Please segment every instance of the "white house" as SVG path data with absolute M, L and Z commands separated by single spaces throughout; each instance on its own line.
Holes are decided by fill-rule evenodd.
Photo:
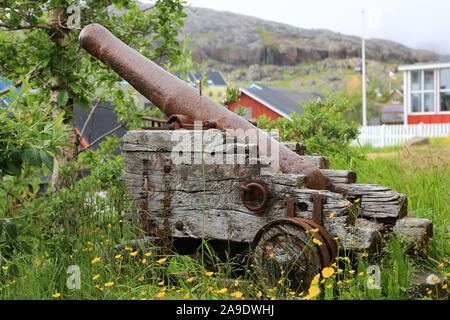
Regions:
M 398 70 L 403 72 L 404 112 L 404 124 L 417 124 L 422 123 L 426 124 L 437 123 L 450 123 L 450 58 L 445 61 L 429 63 L 420 63 L 409 65 L 400 66 Z

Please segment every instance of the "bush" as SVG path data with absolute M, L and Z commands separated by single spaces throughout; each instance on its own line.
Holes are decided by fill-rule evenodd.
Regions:
M 349 109 L 348 101 L 344 99 L 327 97 L 316 101 L 310 101 L 308 105 L 302 105 L 304 112 L 301 114 L 291 113 L 291 119 L 283 118 L 279 118 L 274 121 L 264 115 L 257 119 L 258 127 L 269 130 L 278 129 L 281 141 L 298 141 L 305 145 L 309 153 L 318 153 L 322 155 L 341 154 L 350 156 L 355 152 L 349 148 L 351 141 L 357 138 L 358 132 L 358 124 L 348 120 L 343 116 Z

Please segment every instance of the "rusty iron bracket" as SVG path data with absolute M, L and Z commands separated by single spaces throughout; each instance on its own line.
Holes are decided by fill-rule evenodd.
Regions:
M 185 115 L 173 115 L 167 119 L 156 118 L 154 117 L 143 117 L 140 119 L 151 122 L 151 126 L 142 126 L 141 128 L 145 130 L 170 130 L 185 129 L 192 130 L 195 128 L 194 123 L 190 122 Z M 202 121 L 202 129 L 206 130 L 210 129 L 217 128 L 217 122 L 209 120 L 204 120 L 206 121 Z M 166 126 L 162 126 L 164 123 Z
M 323 226 L 323 209 L 322 205 L 326 202 L 326 197 L 325 195 L 317 194 L 312 194 L 311 193 L 310 198 L 313 202 L 314 207 L 313 212 L 313 221 L 318 224 L 318 225 Z
M 256 181 L 252 181 L 250 182 L 241 184 L 240 189 L 241 187 L 241 199 L 243 203 L 246 208 L 252 211 L 257 211 L 263 208 L 266 204 L 268 200 L 268 189 L 266 185 L 262 182 Z M 259 205 L 255 206 L 253 206 L 249 204 L 246 196 L 251 193 L 249 192 L 252 192 L 258 194 L 262 194 L 263 198 L 263 199 Z
M 299 203 L 298 198 L 294 197 L 290 198 L 286 197 L 285 199 L 284 197 L 284 202 L 286 205 L 286 217 L 290 217 L 294 218 L 295 216 L 295 206 Z

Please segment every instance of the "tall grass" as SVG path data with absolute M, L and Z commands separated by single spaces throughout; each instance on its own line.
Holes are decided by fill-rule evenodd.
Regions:
M 268 285 L 259 275 L 254 273 L 251 263 L 243 265 L 241 260 L 231 259 L 220 260 L 206 241 L 202 243 L 197 255 L 187 256 L 174 253 L 160 254 L 149 245 L 144 250 L 135 250 L 127 245 L 119 252 L 113 247 L 126 241 L 139 238 L 143 232 L 139 226 L 125 223 L 123 215 L 126 210 L 126 189 L 123 183 L 112 185 L 105 196 L 100 196 L 86 185 L 64 191 L 56 195 L 50 194 L 40 199 L 47 205 L 29 217 L 20 218 L 19 239 L 28 243 L 32 249 L 30 253 L 17 253 L 11 259 L 0 261 L 0 299 L 243 299 L 408 299 L 421 297 L 408 285 L 412 272 L 424 267 L 446 275 L 450 272 L 448 260 L 450 252 L 448 227 L 450 218 L 448 200 L 450 186 L 448 165 L 434 164 L 422 168 L 394 158 L 356 159 L 349 161 L 337 157 L 330 159 L 334 169 L 351 169 L 358 172 L 358 183 L 372 183 L 387 186 L 408 196 L 408 211 L 414 216 L 430 219 L 434 225 L 434 235 L 430 245 L 429 255 L 420 259 L 408 254 L 405 244 L 395 239 L 386 242 L 383 249 L 375 253 L 360 252 L 356 254 L 342 251 L 329 272 L 319 274 L 313 282 L 319 293 L 292 291 L 287 285 L 287 278 L 274 285 Z M 70 289 L 66 282 L 74 274 L 66 273 L 71 265 L 79 266 L 81 283 L 80 289 Z M 368 268 L 375 265 L 380 267 L 380 289 L 368 288 L 369 275 Z

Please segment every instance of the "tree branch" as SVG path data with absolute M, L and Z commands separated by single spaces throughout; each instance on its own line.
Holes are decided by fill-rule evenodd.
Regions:
M 40 29 L 51 30 L 50 26 L 46 25 L 25 26 L 11 27 L 5 24 L 0 24 L 0 28 L 6 28 L 1 30 L 4 31 L 14 31 L 19 30 L 36 29 Z
M 96 103 L 92 109 L 91 110 L 85 123 L 84 124 L 80 133 L 80 137 L 82 138 L 86 129 L 87 125 L 92 117 L 95 111 L 99 105 L 101 98 L 98 98 Z
M 0 96 L 1 96 L 8 93 L 10 90 L 10 88 L 8 86 L 7 88 L 0 90 Z M 23 81 L 24 80 L 18 80 L 18 81 L 12 84 L 12 86 L 16 87 L 16 88 L 22 85 Z M 36 70 L 36 68 L 33 68 L 27 73 L 25 77 L 31 76 Z
M 115 132 L 126 125 L 128 122 L 128 120 L 127 120 L 123 122 L 123 123 L 111 130 L 101 136 L 93 141 L 93 142 L 84 148 L 79 151 L 79 153 L 80 153 L 90 148 L 96 144 L 102 139 L 111 134 Z

